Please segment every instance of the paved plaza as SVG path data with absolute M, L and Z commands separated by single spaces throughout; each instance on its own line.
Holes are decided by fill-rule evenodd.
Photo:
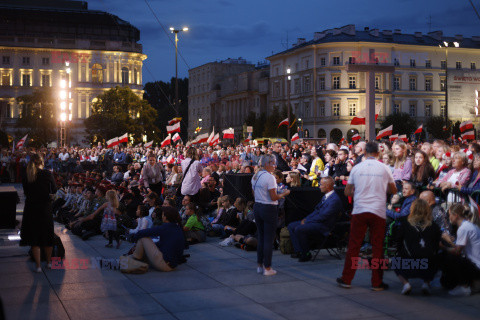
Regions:
M 278 251 L 274 252 L 273 263 L 278 272 L 277 276 L 265 277 L 256 273 L 256 253 L 244 251 L 234 247 L 220 248 L 218 238 L 208 238 L 207 243 L 193 245 L 185 252 L 191 255 L 187 263 L 180 265 L 173 273 L 158 272 L 152 269 L 141 275 L 125 275 L 116 270 L 87 269 L 83 270 L 46 270 L 42 273 L 33 273 L 33 263 L 27 257 L 28 249 L 14 245 L 0 245 L 0 293 L 4 306 L 7 320 L 20 319 L 206 319 L 419 319 L 477 319 L 480 312 L 480 294 L 461 298 L 451 298 L 441 289 L 433 289 L 433 296 L 425 297 L 420 294 L 420 281 L 411 281 L 415 285 L 411 296 L 400 296 L 401 285 L 392 271 L 385 272 L 385 281 L 392 287 L 386 292 L 370 292 L 370 271 L 358 271 L 351 289 L 343 289 L 336 286 L 335 280 L 341 273 L 343 262 L 334 258 L 323 251 L 315 262 L 300 263 Z M 122 243 L 121 249 L 105 248 L 107 240 L 99 235 L 85 242 L 57 225 L 55 230 L 61 237 L 66 250 L 66 259 L 117 258 L 132 246 L 128 243 Z

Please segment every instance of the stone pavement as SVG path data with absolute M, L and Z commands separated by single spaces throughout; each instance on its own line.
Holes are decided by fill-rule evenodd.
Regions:
M 3 301 L 7 320 L 20 319 L 184 319 L 401 319 L 477 319 L 480 312 L 480 295 L 460 298 L 449 297 L 442 289 L 433 289 L 433 296 L 425 297 L 420 294 L 420 282 L 413 280 L 414 289 L 411 296 L 400 296 L 401 285 L 392 271 L 386 272 L 384 280 L 392 286 L 388 292 L 370 292 L 370 272 L 363 270 L 358 271 L 351 290 L 336 287 L 335 278 L 341 274 L 343 261 L 337 260 L 322 252 L 315 262 L 300 263 L 278 251 L 274 252 L 273 265 L 279 273 L 271 278 L 256 274 L 256 253 L 243 251 L 234 247 L 218 247 L 218 239 L 209 238 L 207 243 L 192 246 L 185 252 L 192 255 L 186 264 L 181 265 L 172 273 L 161 273 L 152 269 L 142 275 L 125 275 L 116 270 L 87 269 L 83 270 L 45 270 L 41 273 L 33 273 L 33 264 L 26 255 L 28 249 L 16 246 L 0 246 L 0 295 Z M 128 250 L 132 244 L 122 243 L 121 249 L 105 248 L 106 240 L 100 235 L 85 241 L 63 231 L 59 224 L 55 230 L 61 237 L 66 250 L 66 259 L 96 257 L 117 258 Z

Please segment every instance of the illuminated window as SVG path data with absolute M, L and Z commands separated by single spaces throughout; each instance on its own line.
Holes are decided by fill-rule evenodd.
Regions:
M 41 79 L 41 86 L 46 87 L 50 86 L 50 75 L 48 74 L 42 74 Z
M 340 116 L 340 103 L 333 103 L 332 108 L 332 115 L 335 116 Z
M 129 84 L 129 72 L 128 68 L 124 67 L 122 69 L 122 85 L 124 85 L 124 86 Z
M 31 85 L 30 78 L 31 80 L 30 74 L 22 74 L 22 86 L 31 86 Z
M 350 103 L 349 106 L 349 116 L 355 116 L 356 114 L 356 103 Z
M 97 83 L 102 83 L 103 81 L 103 68 L 101 64 L 100 64 L 97 63 L 92 66 L 92 82 Z M 122 73 L 122 78 L 123 76 L 123 71 Z

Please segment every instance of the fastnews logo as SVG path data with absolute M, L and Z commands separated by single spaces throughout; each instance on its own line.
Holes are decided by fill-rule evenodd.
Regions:
M 58 257 L 52 257 L 52 270 L 69 270 L 90 269 L 113 270 L 119 270 L 121 266 L 120 260 L 116 258 L 112 259 L 106 259 L 101 257 L 81 258 L 66 259 L 62 259 Z M 125 268 L 128 266 L 124 266 Z
M 406 270 L 423 270 L 428 269 L 428 258 L 420 259 L 404 259 L 397 257 L 390 259 L 382 259 L 372 258 L 371 260 L 365 259 L 358 257 L 353 257 L 352 260 L 352 269 L 366 269 L 370 270 L 379 269 L 385 270 L 389 269 Z

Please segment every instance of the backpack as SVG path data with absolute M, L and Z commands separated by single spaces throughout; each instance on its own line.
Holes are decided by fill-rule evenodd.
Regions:
M 292 243 L 291 243 L 289 231 L 287 227 L 283 227 L 280 232 L 280 238 L 279 247 L 282 254 L 290 254 L 294 253 L 294 251 Z

